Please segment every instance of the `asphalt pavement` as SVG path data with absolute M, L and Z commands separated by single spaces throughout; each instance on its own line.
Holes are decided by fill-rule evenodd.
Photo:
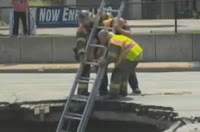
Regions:
M 199 116 L 200 118 L 200 101 L 199 103 L 200 97 L 200 72 L 160 72 L 158 73 L 138 73 L 138 77 L 141 89 L 144 95 L 140 96 L 129 96 L 125 98 L 120 99 L 119 101 L 133 103 L 138 103 L 148 105 L 168 106 L 174 108 L 176 112 L 178 112 L 180 116 L 184 117 Z M 0 74 L 0 98 L 1 102 L 15 103 L 22 102 L 52 100 L 59 100 L 65 99 L 68 95 L 75 77 L 75 74 L 70 73 L 54 74 L 41 74 L 37 73 L 33 74 L 14 74 Z M 131 91 L 129 87 L 129 94 Z

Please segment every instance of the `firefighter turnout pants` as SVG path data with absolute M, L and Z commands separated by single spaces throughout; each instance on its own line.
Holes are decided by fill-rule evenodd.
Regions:
M 107 69 L 106 69 L 101 85 L 99 90 L 99 94 L 102 95 L 106 95 L 108 91 L 107 87 L 108 85 Z M 79 82 L 78 85 L 78 95 L 86 95 L 90 94 L 88 92 L 88 83 L 86 82 Z M 89 80 L 85 78 L 89 78 L 90 76 L 90 74 L 91 66 L 86 64 L 83 68 L 83 70 L 81 76 L 81 77 L 85 79 L 80 79 L 81 80 L 85 81 L 89 81 Z
M 110 92 L 111 96 L 119 96 L 117 95 L 127 96 L 128 82 L 128 81 L 130 74 L 135 75 L 135 70 L 138 63 L 138 61 L 134 61 L 124 60 L 120 62 L 114 69 L 112 73 L 111 79 Z
M 86 82 L 79 82 L 78 87 L 78 95 L 88 95 L 88 83 Z M 90 72 L 91 66 L 87 64 L 85 65 L 84 65 L 81 75 L 82 78 L 80 80 L 86 81 L 90 81 L 89 80 L 85 78 L 89 78 L 90 74 Z

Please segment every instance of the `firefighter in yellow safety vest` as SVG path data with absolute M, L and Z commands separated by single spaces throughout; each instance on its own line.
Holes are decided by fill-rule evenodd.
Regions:
M 112 73 L 110 89 L 110 94 L 112 98 L 118 97 L 119 95 L 126 96 L 127 96 L 127 83 L 130 73 L 134 73 L 137 65 L 138 65 L 138 62 L 142 60 L 143 49 L 140 46 L 140 45 L 128 37 L 127 37 L 123 35 L 118 35 L 110 33 L 109 32 L 108 30 L 102 30 L 98 33 L 98 37 L 99 39 L 101 44 L 108 47 L 108 52 L 106 57 L 101 59 L 100 58 L 99 65 L 101 67 L 106 67 L 111 63 L 115 63 L 115 66 L 114 71 L 116 71 Z
M 106 27 L 114 27 L 116 31 L 116 34 L 119 35 L 124 35 L 131 38 L 132 37 L 132 33 L 130 28 L 126 20 L 122 18 L 120 18 L 119 23 L 118 25 L 115 24 L 116 18 L 108 17 L 106 17 L 108 18 L 103 21 L 103 25 Z M 130 74 L 128 80 L 133 94 L 141 94 L 141 92 L 139 88 L 138 81 L 137 77 L 135 72 L 131 73 Z M 106 18 L 105 16 L 104 18 Z M 114 70 L 113 72 L 115 72 Z

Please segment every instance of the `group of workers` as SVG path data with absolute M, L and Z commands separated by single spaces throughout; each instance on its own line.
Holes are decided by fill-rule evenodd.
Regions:
M 107 29 L 103 29 L 97 32 L 94 36 L 94 43 L 107 47 L 107 53 L 105 57 L 102 57 L 102 52 L 99 48 L 93 49 L 89 49 L 89 53 L 86 53 L 86 48 L 87 42 L 93 26 L 94 20 L 96 17 L 95 15 L 86 10 L 83 10 L 78 13 L 79 26 L 77 30 L 76 37 L 77 45 L 75 49 L 74 48 L 76 60 L 80 62 L 83 66 L 83 70 L 81 74 L 84 80 L 88 79 L 90 75 L 91 66 L 85 63 L 87 57 L 87 61 L 94 61 L 98 62 L 98 66 L 106 69 L 101 85 L 99 89 L 99 95 L 103 96 L 108 95 L 112 98 L 117 98 L 121 96 L 127 96 L 128 92 L 128 81 L 129 83 L 133 94 L 142 94 L 139 88 L 138 83 L 137 77 L 135 71 L 137 64 L 142 60 L 142 56 L 143 50 L 138 43 L 131 39 L 131 32 L 130 28 L 127 23 L 128 22 L 121 17 L 117 25 L 117 19 L 112 17 L 112 15 L 106 12 L 99 14 L 101 18 L 100 23 L 101 26 L 110 27 L 115 29 L 115 34 Z M 78 83 L 78 95 L 89 95 L 88 90 L 88 85 L 87 81 L 83 81 Z M 107 68 L 110 63 L 114 63 L 115 67 L 112 72 L 110 89 L 108 92 L 108 85 Z

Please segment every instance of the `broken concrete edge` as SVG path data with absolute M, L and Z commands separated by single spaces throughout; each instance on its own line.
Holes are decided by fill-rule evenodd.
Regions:
M 194 132 L 199 129 L 200 129 L 200 117 L 196 117 L 196 118 L 189 119 L 187 118 L 183 118 L 172 124 L 169 128 L 170 129 L 168 129 L 163 132 L 192 132 L 192 131 Z M 192 124 L 196 126 L 191 127 L 190 125 Z
M 111 100 L 102 101 L 100 98 L 96 101 L 95 105 L 95 109 L 92 114 L 91 119 L 103 120 L 110 121 L 118 121 L 131 122 L 142 123 L 147 125 L 151 125 L 156 127 L 163 131 L 169 128 L 175 123 L 184 119 L 190 120 L 192 119 L 187 118 L 183 118 L 178 116 L 178 113 L 175 112 L 173 108 L 160 106 L 148 105 L 132 103 L 122 102 L 118 102 Z M 62 99 L 60 100 L 46 100 L 38 101 L 16 102 L 8 103 L 4 102 L 0 103 L 0 114 L 1 120 L 9 118 L 10 119 L 16 117 L 16 114 L 19 115 L 22 120 L 40 122 L 58 122 L 60 118 L 66 100 Z M 75 103 L 72 107 L 78 110 L 81 109 L 83 104 L 79 103 Z M 45 115 L 40 115 L 43 114 Z
M 149 105 L 140 104 L 123 102 L 118 102 L 111 100 L 102 101 L 102 98 L 98 98 L 95 105 L 95 110 L 92 114 L 90 119 L 106 121 L 116 121 L 133 122 L 147 125 L 151 125 L 156 127 L 162 131 L 167 132 L 177 132 L 169 130 L 174 130 L 174 128 L 178 128 L 175 124 L 181 124 L 181 126 L 185 125 L 187 121 L 188 123 L 196 122 L 200 122 L 200 117 L 179 117 L 172 107 L 168 107 Z M 17 116 L 20 117 L 21 120 L 39 122 L 58 122 L 62 113 L 64 105 L 66 101 L 64 98 L 59 100 L 49 100 L 18 102 L 14 102 L 8 103 L 4 102 L 0 103 L 0 120 L 11 120 Z M 77 103 L 71 106 L 79 109 L 82 104 Z
M 35 102 L 35 107 L 32 107 L 27 101 L 25 105 L 23 103 L 7 105 L 7 107 L 3 110 L 1 107 L 0 112 L 0 117 L 3 117 L 4 120 L 6 120 L 8 115 L 9 120 L 17 116 L 14 114 L 20 115 L 20 119 L 22 120 L 38 122 L 58 122 L 60 118 L 63 108 L 65 100 L 62 101 L 57 103 L 58 104 L 53 103 L 53 105 L 49 104 L 45 104 L 43 100 L 43 103 L 39 104 L 39 102 Z M 100 120 L 105 121 L 114 121 L 133 122 L 140 123 L 154 126 L 161 130 L 164 130 L 170 127 L 173 123 L 173 121 L 164 119 L 156 119 L 157 117 L 156 118 L 150 117 L 148 115 L 131 112 L 125 112 L 117 110 L 112 109 L 108 110 L 102 110 L 95 107 L 95 111 L 93 111 L 90 119 Z M 45 113 L 45 110 L 41 111 L 44 107 L 45 106 L 46 106 L 49 105 L 49 112 Z M 118 107 L 118 109 L 122 109 L 124 105 L 124 104 L 120 107 Z M 102 102 L 100 104 L 104 105 L 102 103 Z M 26 106 L 30 105 L 30 107 Z M 34 102 L 30 102 L 33 103 L 32 106 Z M 40 118 L 43 117 L 45 118 Z
M 8 65 L 0 64 L 0 73 L 73 73 L 77 72 L 77 70 L 79 66 L 79 64 L 12 64 Z M 137 68 L 136 71 L 139 72 L 172 72 L 191 71 L 200 71 L 200 62 L 156 62 L 154 63 L 140 63 Z M 110 65 L 109 68 L 109 72 L 113 70 L 114 65 Z M 95 72 L 94 69 L 93 72 Z

